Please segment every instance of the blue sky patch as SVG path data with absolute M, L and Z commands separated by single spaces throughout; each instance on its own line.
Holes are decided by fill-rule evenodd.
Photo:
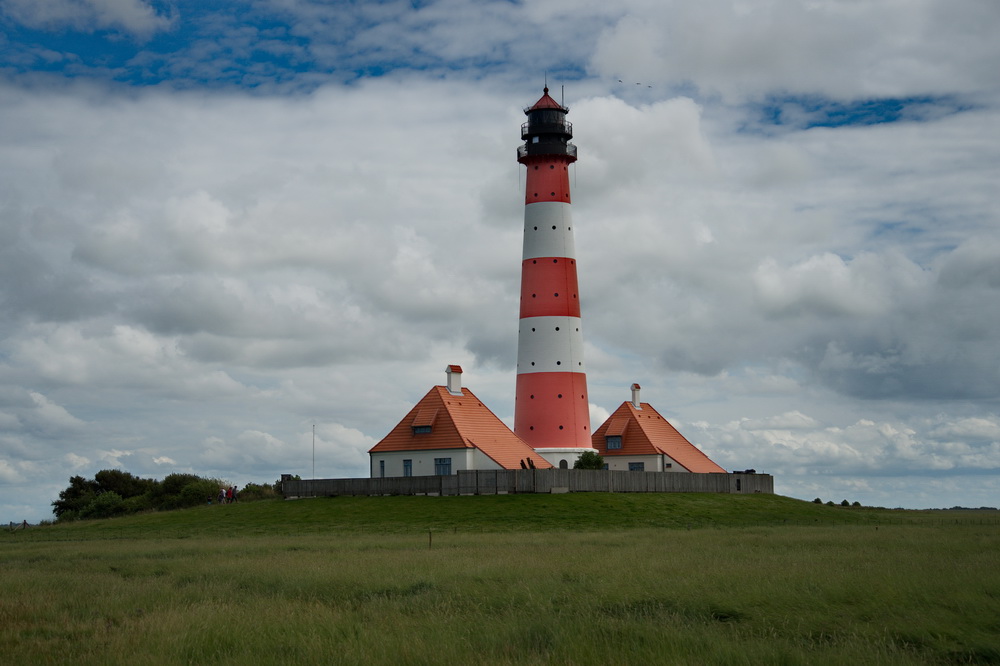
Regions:
M 904 121 L 926 121 L 967 110 L 970 106 L 951 96 L 919 96 L 895 98 L 882 98 L 841 101 L 819 96 L 797 96 L 781 97 L 773 96 L 758 105 L 754 112 L 761 126 L 787 127 L 793 129 L 808 129 L 818 127 L 832 128 L 876 125 Z

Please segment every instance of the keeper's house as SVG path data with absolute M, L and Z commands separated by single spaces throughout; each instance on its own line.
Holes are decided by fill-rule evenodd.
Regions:
M 433 387 L 389 433 L 369 451 L 372 478 L 441 475 L 451 475 L 459 471 L 533 468 L 546 469 L 553 467 L 531 447 L 518 437 L 469 390 L 461 385 L 462 367 L 450 364 L 446 369 L 447 385 Z
M 640 385 L 632 384 L 632 402 L 624 402 L 592 435 L 592 445 L 604 459 L 609 470 L 706 473 L 726 473 L 723 469 L 689 441 L 649 404 L 640 402 Z

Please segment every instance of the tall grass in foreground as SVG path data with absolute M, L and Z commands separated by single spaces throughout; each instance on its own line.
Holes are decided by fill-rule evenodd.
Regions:
M 7 663 L 144 663 L 523 664 L 1000 663 L 1000 532 L 995 525 L 841 526 L 670 530 L 642 528 L 592 532 L 437 532 L 429 549 L 427 534 L 314 533 L 288 536 L 156 538 L 86 541 L 5 541 L 1 551 L 0 660 Z

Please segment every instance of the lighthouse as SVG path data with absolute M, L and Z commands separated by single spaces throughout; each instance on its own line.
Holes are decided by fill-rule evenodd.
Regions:
M 572 220 L 568 166 L 577 160 L 577 147 L 571 143 L 572 126 L 566 119 L 568 108 L 552 99 L 546 86 L 542 97 L 525 111 L 527 118 L 520 131 L 525 144 L 518 147 L 517 160 L 527 168 L 526 180 L 514 432 L 554 466 L 570 468 L 581 452 L 592 451 L 588 396 L 583 354 L 580 301 Z

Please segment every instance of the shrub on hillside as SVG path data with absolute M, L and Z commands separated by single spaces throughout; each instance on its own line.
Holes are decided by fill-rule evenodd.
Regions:
M 150 511 L 179 509 L 203 505 L 213 501 L 218 497 L 220 489 L 230 486 L 228 482 L 213 478 L 204 478 L 190 473 L 173 473 L 161 480 L 140 478 L 121 470 L 100 470 L 92 480 L 77 475 L 70 478 L 70 485 L 59 493 L 59 498 L 52 502 L 53 511 L 58 521 L 68 521 L 87 518 L 104 518 Z M 268 484 L 254 484 L 250 483 L 240 494 L 241 499 L 266 499 L 281 496 Z
M 604 458 L 599 454 L 592 451 L 584 451 L 574 463 L 573 469 L 598 470 L 604 469 Z
M 123 499 L 144 495 L 152 491 L 158 483 L 152 479 L 144 479 L 118 469 L 106 469 L 96 473 L 94 479 L 99 492 L 115 492 Z
M 160 484 L 160 489 L 164 495 L 180 495 L 184 488 L 188 484 L 202 480 L 201 478 L 193 474 L 183 473 L 174 473 L 165 477 Z
M 98 493 L 98 484 L 92 480 L 88 480 L 81 476 L 72 476 L 68 487 L 59 493 L 58 499 L 52 502 L 53 512 L 57 518 L 72 515 L 72 519 L 76 519 L 82 510 L 95 499 Z
M 224 482 L 217 479 L 205 479 L 199 478 L 195 481 L 192 481 L 183 487 L 179 495 L 178 502 L 178 507 L 181 508 L 191 507 L 206 504 L 218 497 L 219 489 L 228 485 Z
M 247 483 L 239 492 L 239 501 L 254 501 L 259 500 L 281 498 L 280 492 L 276 492 L 274 488 L 271 484 L 265 484 Z
M 80 518 L 107 518 L 122 515 L 126 512 L 124 501 L 120 495 L 114 491 L 100 492 L 80 513 Z
M 154 508 L 150 494 L 146 494 L 135 496 L 124 499 L 123 506 L 124 504 L 126 514 L 142 513 L 141 512 L 153 510 Z

